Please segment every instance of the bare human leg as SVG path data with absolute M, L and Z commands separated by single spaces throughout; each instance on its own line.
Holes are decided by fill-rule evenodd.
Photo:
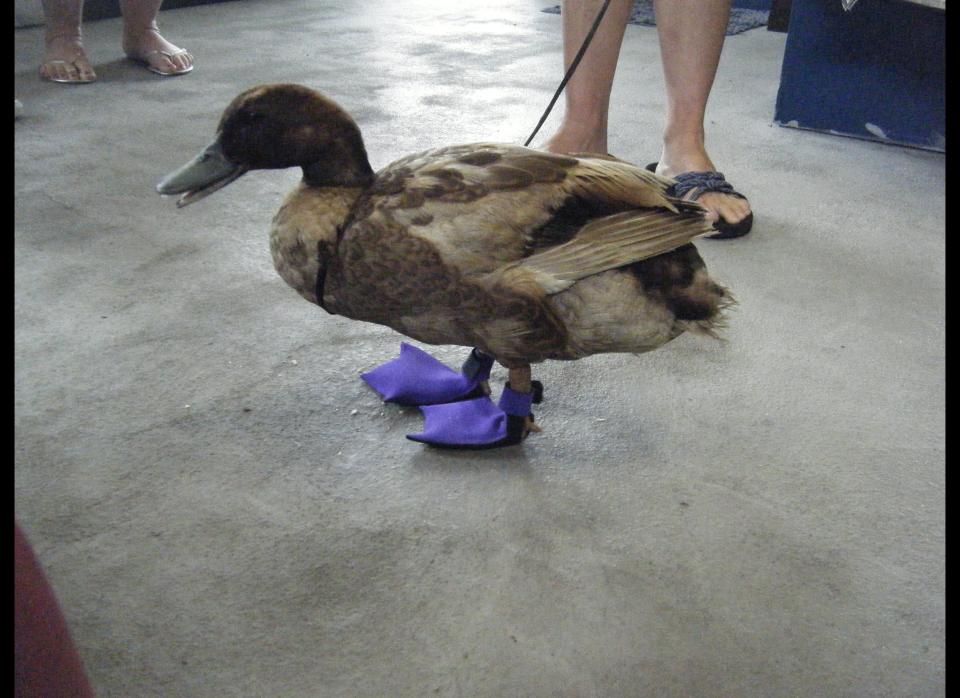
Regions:
M 82 42 L 82 0 L 43 0 L 42 5 L 46 23 L 45 38 L 46 51 L 40 70 L 41 77 L 55 82 L 70 83 L 92 83 L 97 77 L 85 53 Z
M 711 172 L 716 170 L 705 149 L 704 119 L 706 106 L 719 62 L 732 0 L 654 0 L 667 95 L 667 110 L 663 147 L 657 172 L 670 177 L 687 172 Z M 546 150 L 560 153 L 583 152 L 607 153 L 607 123 L 611 90 L 625 28 L 633 5 L 632 0 L 613 0 L 580 65 L 566 87 L 565 112 L 560 127 L 544 146 Z M 571 63 L 602 5 L 602 0 L 575 2 L 565 0 L 562 11 L 565 66 Z M 746 200 L 727 193 L 705 192 L 696 199 L 709 210 L 708 219 L 715 222 L 721 218 L 729 224 L 736 224 L 748 216 L 751 208 Z
M 157 17 L 163 0 L 120 0 L 120 5 L 123 16 L 123 50 L 128 57 L 144 64 L 153 72 L 165 76 L 185 74 L 193 69 L 193 57 L 187 51 L 176 46 L 168 41 L 160 34 L 157 22 Z
M 724 41 L 732 0 L 654 0 L 667 97 L 667 108 L 663 148 L 657 169 L 657 173 L 672 177 L 685 172 L 707 172 L 717 170 L 705 149 L 704 121 L 707 102 L 712 88 Z M 720 216 L 729 223 L 737 223 L 750 213 L 750 206 L 746 200 L 728 194 L 708 192 L 696 199 L 710 210 L 709 220 L 716 221 Z
M 565 88 L 565 110 L 560 127 L 543 148 L 551 152 L 564 153 L 582 152 L 607 154 L 607 125 L 610 95 L 625 28 L 633 5 L 633 0 L 612 0 L 610 5 L 585 55 Z M 603 4 L 602 0 L 589 0 L 582 2 L 564 0 L 561 14 L 563 29 L 564 57 L 565 70 L 571 64 Z

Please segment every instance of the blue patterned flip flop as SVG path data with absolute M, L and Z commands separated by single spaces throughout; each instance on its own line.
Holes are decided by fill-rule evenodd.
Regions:
M 735 190 L 721 172 L 687 172 L 672 177 L 676 183 L 668 189 L 668 194 L 673 197 L 697 201 L 704 193 L 720 193 L 734 196 L 747 201 L 745 196 Z M 713 239 L 729 239 L 743 236 L 751 232 L 753 220 L 752 210 L 744 219 L 734 224 L 728 223 L 721 217 L 713 224 L 718 233 L 709 237 Z M 657 163 L 652 163 L 646 166 L 647 171 L 656 172 Z

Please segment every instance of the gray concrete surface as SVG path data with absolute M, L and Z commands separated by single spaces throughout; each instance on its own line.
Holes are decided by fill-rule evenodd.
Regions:
M 101 82 L 80 88 L 39 82 L 40 29 L 15 32 L 16 92 L 27 112 L 15 125 L 16 512 L 52 578 L 95 686 L 103 696 L 934 696 L 944 694 L 944 159 L 937 154 L 778 128 L 771 123 L 785 35 L 756 30 L 728 39 L 706 125 L 713 157 L 754 203 L 756 231 L 745 239 L 699 245 L 713 273 L 733 287 L 740 303 L 722 343 L 687 337 L 645 356 L 608 356 L 538 368 L 548 395 L 537 416 L 546 430 L 518 448 L 484 453 L 437 452 L 403 439 L 422 424 L 416 411 L 382 406 L 357 373 L 395 356 L 400 337 L 384 328 L 329 317 L 294 294 L 272 271 L 265 233 L 296 171 L 252 173 L 204 202 L 181 211 L 152 193 L 155 182 L 207 144 L 220 111 L 240 90 L 258 83 L 290 80 L 321 88 L 349 108 L 363 128 L 374 167 L 427 146 L 482 140 L 523 141 L 559 81 L 560 19 L 538 11 L 552 0 L 471 3 L 252 0 L 164 12 L 161 26 L 198 57 L 193 75 L 163 80 L 121 60 L 118 19 L 91 23 L 86 39 Z M 612 108 L 612 152 L 641 164 L 657 158 L 663 94 L 655 29 L 629 28 Z M 446 347 L 435 354 L 455 365 L 466 352 Z
M 42 6 L 42 0 L 14 0 L 15 20 L 15 28 L 28 27 L 45 24 L 45 19 Z M 86 20 L 92 21 L 121 16 L 120 4 L 118 0 L 83 0 L 82 4 L 83 16 Z M 234 2 L 238 0 L 163 0 L 162 10 L 166 11 L 216 2 Z

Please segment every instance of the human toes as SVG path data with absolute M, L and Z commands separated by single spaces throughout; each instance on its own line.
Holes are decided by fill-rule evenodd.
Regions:
M 191 71 L 193 67 L 192 56 L 183 49 L 175 49 L 171 52 L 164 50 L 158 49 L 142 54 L 127 54 L 136 61 L 146 64 L 149 70 L 158 74 L 166 76 L 180 75 Z
M 75 58 L 72 65 L 79 80 L 82 81 L 91 81 L 96 80 L 96 75 L 94 70 L 86 58 L 87 57 L 81 55 Z
M 736 224 L 746 218 L 751 212 L 751 208 L 747 200 L 732 195 L 716 193 L 705 193 L 697 200 L 711 212 L 707 219 L 715 223 L 722 217 L 728 224 Z
M 151 67 L 164 74 L 171 74 L 175 72 L 179 69 L 174 60 L 174 56 L 165 53 L 160 51 L 155 51 L 144 57 Z
M 73 83 L 95 82 L 97 75 L 83 53 L 78 53 L 70 57 L 61 57 L 56 54 L 48 54 L 40 68 L 40 76 L 51 81 Z
M 187 51 L 182 49 L 171 57 L 171 62 L 175 65 L 176 71 L 181 72 L 191 69 L 193 66 L 193 56 Z
M 45 78 L 52 81 L 63 82 L 79 82 L 79 74 L 76 67 L 73 63 L 62 60 L 50 60 L 41 65 L 40 71 L 41 77 Z

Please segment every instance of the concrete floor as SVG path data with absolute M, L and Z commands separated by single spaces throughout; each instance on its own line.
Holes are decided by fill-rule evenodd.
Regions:
M 478 140 L 523 141 L 559 82 L 560 18 L 539 11 L 554 0 L 519 0 L 447 5 L 420 0 L 250 0 L 164 12 L 161 26 L 198 57 L 193 75 L 163 80 L 121 60 L 118 19 L 89 24 L 86 41 L 101 82 L 79 87 L 40 83 L 41 29 L 16 31 L 16 93 L 27 113 L 15 126 L 16 511 L 58 593 L 93 682 L 102 696 L 936 696 L 944 694 L 944 157 L 931 153 L 780 128 L 771 124 L 785 35 L 756 30 L 728 39 L 708 116 L 708 138 L 715 161 L 753 201 L 757 226 L 747 239 L 698 245 L 714 274 L 731 286 L 740 301 L 722 343 L 686 336 L 644 357 L 608 356 L 538 368 L 548 394 L 537 415 L 546 431 L 513 449 L 479 453 L 435 452 L 403 438 L 421 427 L 418 412 L 382 405 L 357 374 L 395 356 L 401 338 L 387 329 L 328 316 L 295 295 L 272 271 L 265 232 L 296 171 L 252 173 L 212 198 L 181 211 L 153 193 L 154 183 L 209 142 L 220 110 L 243 88 L 270 81 L 302 82 L 328 92 L 356 115 L 375 168 L 424 147 Z M 611 117 L 611 152 L 641 164 L 657 158 L 663 94 L 655 29 L 628 29 Z M 442 347 L 435 354 L 457 365 L 466 351 Z

